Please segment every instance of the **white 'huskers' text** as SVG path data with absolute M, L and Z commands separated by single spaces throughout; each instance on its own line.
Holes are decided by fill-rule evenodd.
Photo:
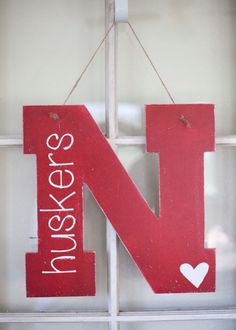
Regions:
M 50 262 L 51 269 L 42 271 L 43 274 L 68 273 L 76 273 L 76 267 L 71 267 L 71 261 L 70 264 L 70 269 L 60 269 L 59 268 L 57 261 L 62 260 L 75 260 L 75 252 L 77 244 L 73 230 L 75 227 L 77 219 L 74 213 L 74 208 L 70 204 L 74 198 L 71 197 L 77 194 L 73 190 L 73 186 L 75 179 L 75 175 L 73 171 L 74 167 L 74 163 L 60 160 L 63 151 L 68 151 L 73 146 L 74 140 L 73 135 L 68 133 L 60 136 L 54 133 L 49 136 L 46 140 L 46 145 L 48 149 L 48 165 L 50 169 L 48 177 L 49 188 L 53 189 L 54 193 L 48 193 L 48 197 L 53 201 L 52 208 L 40 209 L 40 212 L 46 212 L 49 214 L 48 219 L 48 228 L 50 232 L 50 236 L 53 241 L 56 240 L 59 244 L 60 248 L 56 249 L 51 249 L 50 252 L 53 255 Z M 62 194 L 61 194 L 63 190 L 63 198 L 61 198 Z M 55 193 L 55 188 L 57 189 L 57 193 Z M 63 262 L 63 268 L 66 265 Z M 60 195 L 59 199 L 57 195 Z M 65 208 L 65 202 L 67 206 Z

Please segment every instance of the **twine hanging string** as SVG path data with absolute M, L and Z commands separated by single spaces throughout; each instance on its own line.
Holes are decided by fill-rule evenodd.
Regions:
M 84 69 L 77 80 L 76 81 L 68 94 L 63 104 L 64 105 L 65 105 L 72 94 L 78 85 L 80 81 L 83 77 L 87 70 L 97 54 L 101 47 L 105 41 L 107 37 L 113 28 L 115 24 L 114 22 L 109 28 L 106 33 L 105 35 L 99 44 L 95 51 L 86 65 Z
M 105 35 L 94 52 L 90 59 L 83 70 L 79 77 L 74 84 L 67 96 L 63 104 L 64 105 L 65 105 L 72 94 L 77 87 L 87 70 L 97 54 L 103 44 L 111 31 L 114 28 L 115 24 L 114 22 L 109 28 L 105 34 Z M 168 95 L 172 103 L 175 104 L 175 103 L 174 99 L 166 85 L 163 80 L 158 70 L 152 61 L 146 50 L 140 40 L 137 34 L 129 21 L 127 23 L 131 30 L 138 43 L 139 44 L 148 60 L 161 83 L 163 87 Z
M 174 99 L 166 85 L 163 80 L 158 70 L 152 61 L 146 50 L 140 40 L 137 34 L 132 26 L 130 22 L 128 22 L 128 24 L 132 32 L 147 58 L 153 69 L 157 75 L 161 83 L 169 97 L 173 104 L 175 104 L 175 103 Z

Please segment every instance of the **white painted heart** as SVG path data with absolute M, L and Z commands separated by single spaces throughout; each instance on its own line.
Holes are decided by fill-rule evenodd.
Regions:
M 199 264 L 194 268 L 189 264 L 187 263 L 180 265 L 180 271 L 185 278 L 190 282 L 197 288 L 200 286 L 208 272 L 209 268 L 209 266 L 207 263 L 203 262 Z

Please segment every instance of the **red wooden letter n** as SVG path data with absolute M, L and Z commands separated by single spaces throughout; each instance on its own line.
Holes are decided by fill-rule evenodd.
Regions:
M 27 295 L 31 297 L 95 295 L 95 253 L 83 251 L 83 228 L 82 187 L 86 183 L 100 206 L 112 224 L 119 237 L 153 290 L 158 293 L 209 292 L 215 290 L 215 251 L 204 247 L 204 152 L 214 150 L 214 106 L 198 104 L 196 105 L 151 105 L 146 107 L 146 125 L 147 151 L 159 153 L 160 199 L 160 217 L 156 217 L 143 198 L 87 110 L 84 106 L 24 106 L 24 153 L 36 154 L 37 164 L 38 228 L 39 245 L 37 253 L 27 253 L 26 258 Z

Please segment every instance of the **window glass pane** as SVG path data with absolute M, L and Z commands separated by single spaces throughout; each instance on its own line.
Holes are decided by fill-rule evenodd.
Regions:
M 91 195 L 85 186 L 84 195 L 84 216 L 85 214 L 84 225 L 85 250 L 92 250 L 96 251 L 97 264 L 97 295 L 93 297 L 43 298 L 26 298 L 25 275 L 25 252 L 37 252 L 37 239 L 30 238 L 37 236 L 37 227 L 36 218 L 37 214 L 36 205 L 36 170 L 35 157 L 32 155 L 24 155 L 21 148 L 0 148 L 0 180 L 1 184 L 0 191 L 0 267 L 1 271 L 0 284 L 0 309 L 2 312 L 23 311 L 49 311 L 64 310 L 68 311 L 83 310 L 107 310 L 107 275 L 106 252 L 106 241 L 105 243 L 106 229 L 105 218 Z
M 236 232 L 235 224 L 236 208 L 235 202 L 236 172 L 236 148 L 218 147 L 216 153 L 205 153 L 205 234 L 206 246 L 211 247 L 216 247 L 217 266 L 216 283 L 216 293 L 178 294 L 154 294 L 142 275 L 120 242 L 119 246 L 119 265 L 120 297 L 121 310 L 164 309 L 179 309 L 219 307 L 228 307 L 236 305 Z M 120 159 L 139 188 L 151 207 L 155 206 L 154 198 L 158 195 L 155 174 L 153 177 L 154 169 L 157 174 L 157 158 L 153 158 L 153 156 L 144 152 L 144 148 L 138 147 L 120 147 L 118 151 Z
M 37 104 L 62 104 L 77 79 L 104 35 L 105 19 L 104 0 L 74 0 L 70 1 L 64 0 L 38 0 L 34 1 L 26 0 L 0 0 L 0 7 L 0 134 L 21 134 L 22 118 L 21 110 L 22 105 Z M 99 52 L 95 60 L 80 83 L 78 88 L 71 97 L 68 103 L 77 104 L 88 102 L 104 102 L 104 46 Z
M 0 326 L 0 330 L 67 330 L 69 326 L 69 330 L 108 330 L 108 325 L 104 323 L 71 323 L 67 324 L 63 323 L 49 323 L 33 324 L 18 323 L 14 324 L 1 324 Z
M 214 103 L 216 107 L 216 127 L 217 135 L 230 134 L 235 134 L 236 128 L 235 112 L 236 102 L 235 86 L 236 82 L 235 68 L 236 64 L 235 50 L 236 44 L 235 34 L 236 24 L 236 2 L 232 0 L 201 0 L 197 1 L 175 0 L 129 0 L 129 20 L 134 28 L 153 62 L 173 96 L 176 103 L 184 103 L 201 102 Z M 166 92 L 126 23 L 118 26 L 118 98 L 119 102 L 135 102 L 143 109 L 145 104 L 160 103 L 171 103 Z M 123 126 L 122 130 L 127 134 L 128 129 Z M 144 133 L 144 124 L 141 131 Z
M 167 322 L 169 321 L 163 322 L 139 322 L 141 323 L 136 322 L 122 323 L 120 329 L 121 330 L 164 330 L 162 329 L 169 330 L 179 330 L 177 329 L 186 330 L 200 330 L 198 329 L 205 330 L 234 330 L 236 325 L 235 321 L 222 320 L 218 321 L 213 320 L 211 321 L 200 320 L 202 321 L 175 321 Z

